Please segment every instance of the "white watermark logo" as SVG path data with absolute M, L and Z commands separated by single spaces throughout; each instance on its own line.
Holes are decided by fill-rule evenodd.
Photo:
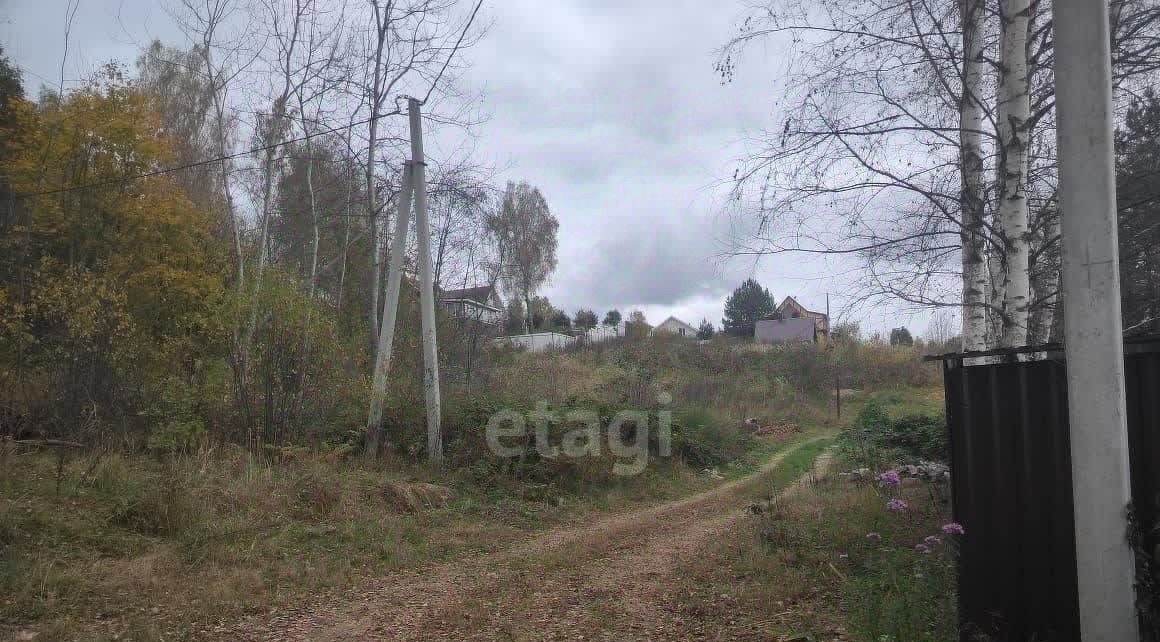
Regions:
M 614 457 L 612 473 L 619 476 L 639 475 L 647 466 L 652 449 L 658 457 L 670 457 L 672 448 L 672 410 L 665 408 L 672 403 L 671 394 L 664 392 L 658 396 L 658 403 L 663 409 L 656 411 L 656 422 L 651 422 L 648 410 L 620 410 L 602 426 L 602 418 L 592 409 L 573 409 L 562 413 L 550 410 L 547 401 L 537 402 L 535 410 L 525 415 L 511 409 L 502 410 L 491 417 L 486 425 L 486 442 L 491 452 L 498 457 L 515 457 L 524 453 L 526 439 L 530 433 L 536 453 L 543 459 L 597 457 L 602 456 L 602 444 L 607 443 L 608 452 Z M 562 434 L 554 441 L 551 434 L 553 425 L 563 428 Z M 655 427 L 655 440 L 650 440 L 650 432 Z

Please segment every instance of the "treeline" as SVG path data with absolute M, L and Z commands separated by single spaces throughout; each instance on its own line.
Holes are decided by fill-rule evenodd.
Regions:
M 6 436 L 67 438 L 83 442 L 170 451 L 192 448 L 208 439 L 234 441 L 255 450 L 285 444 L 359 446 L 365 428 L 369 385 L 395 197 L 402 152 L 372 141 L 365 127 L 311 126 L 313 111 L 289 107 L 299 96 L 280 96 L 285 114 L 257 118 L 251 141 L 240 141 L 242 129 L 220 102 L 217 69 L 200 48 L 182 52 L 155 43 L 142 53 L 134 75 L 113 63 L 73 90 L 27 95 L 19 72 L 0 54 L 0 429 Z M 516 299 L 529 300 L 555 266 L 556 222 L 539 190 L 525 183 L 494 187 L 485 169 L 466 161 L 434 158 L 428 175 L 433 256 L 437 288 L 451 289 L 480 284 L 505 287 Z M 421 398 L 414 253 L 408 243 L 395 363 L 389 383 L 386 421 L 397 431 Z M 484 346 L 477 326 L 443 320 L 441 358 L 450 362 L 447 386 L 469 386 Z M 312 76 L 295 87 L 307 95 L 324 82 Z M 519 234 L 529 221 L 540 221 L 540 235 Z M 379 157 L 368 174 L 368 144 Z M 437 69 L 445 58 L 432 57 L 423 63 Z

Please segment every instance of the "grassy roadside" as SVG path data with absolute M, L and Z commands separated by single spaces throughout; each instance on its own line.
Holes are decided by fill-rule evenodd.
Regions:
M 956 639 L 953 555 L 953 539 L 940 532 L 940 526 L 948 521 L 945 506 L 919 485 L 905 487 L 891 495 L 871 483 L 851 483 L 829 476 L 788 501 L 777 503 L 753 519 L 746 541 L 730 552 L 733 572 L 749 581 L 749 598 L 777 606 L 779 633 L 790 639 L 851 639 L 869 642 L 941 641 Z M 884 508 L 889 497 L 906 501 L 907 510 L 895 513 Z M 926 544 L 928 536 L 940 537 L 942 542 Z M 915 550 L 918 545 L 927 545 L 930 552 Z
M 777 499 L 777 490 L 809 469 L 813 449 L 827 442 L 813 442 L 790 454 L 771 475 L 760 503 L 737 539 L 723 542 L 687 568 L 690 595 L 699 596 L 689 609 L 711 611 L 720 592 L 737 596 L 734 610 L 758 618 L 769 639 L 796 640 L 856 640 L 866 642 L 932 642 L 956 639 L 954 552 L 955 537 L 940 530 L 949 520 L 949 507 L 937 487 L 910 478 L 897 487 L 883 487 L 872 480 L 851 482 L 832 474 L 816 481 L 785 499 Z M 872 399 L 894 417 L 917 413 L 941 414 L 937 390 L 903 389 L 860 396 L 850 415 L 856 417 L 862 403 Z M 835 448 L 831 473 L 864 465 Z M 900 499 L 906 507 L 898 512 L 887 509 L 887 501 Z
M 113 455 L 79 457 L 65 463 L 58 493 L 56 461 L 51 455 L 12 455 L 0 475 L 0 618 L 9 627 L 0 636 L 34 631 L 37 640 L 105 639 L 104 632 L 135 640 L 186 639 L 208 633 L 224 618 L 262 610 L 392 570 L 489 551 L 556 524 L 694 494 L 721 483 L 675 462 L 656 462 L 639 476 L 620 478 L 606 486 L 565 490 L 527 483 L 504 488 L 482 488 L 450 472 L 437 472 L 418 467 L 390 472 L 353 465 L 301 462 L 262 463 L 233 450 L 164 461 Z M 432 483 L 455 491 L 445 507 L 408 513 L 389 488 L 397 483 Z M 784 443 L 754 442 L 754 456 L 767 457 L 814 435 L 804 434 Z

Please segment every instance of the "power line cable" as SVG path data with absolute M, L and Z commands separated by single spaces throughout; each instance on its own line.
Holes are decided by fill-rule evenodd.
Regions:
M 95 188 L 112 186 L 129 182 L 173 173 L 271 150 L 284 146 L 309 140 L 314 138 L 344 131 L 368 124 L 382 118 L 402 114 L 402 110 L 398 106 L 399 99 L 409 97 L 401 96 L 395 99 L 396 110 L 383 114 L 373 115 L 363 120 L 352 122 L 344 126 L 331 128 L 324 131 L 310 133 L 299 137 L 226 155 L 173 167 L 159 169 L 134 175 L 63 188 L 27 193 L 17 193 L 13 196 L 24 198 L 55 195 Z M 482 0 L 478 0 L 453 47 L 420 103 L 422 105 L 426 104 L 449 65 L 452 58 L 461 46 L 482 5 Z
M 373 116 L 341 126 L 311 133 L 294 138 L 225 155 L 181 165 L 154 170 L 133 175 L 62 188 L 33 192 L 17 193 L 13 196 L 25 198 L 63 194 L 89 189 L 113 186 L 129 182 L 163 175 L 243 157 L 249 155 L 267 151 L 319 137 L 340 132 L 373 122 L 379 119 L 403 114 L 400 108 L 390 112 Z

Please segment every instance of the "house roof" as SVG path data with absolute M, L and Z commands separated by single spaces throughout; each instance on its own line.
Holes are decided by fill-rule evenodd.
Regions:
M 782 312 L 787 309 L 791 308 L 795 308 L 805 315 L 805 314 L 824 317 L 826 313 L 810 311 L 802 305 L 792 296 L 786 296 L 777 308 L 777 312 Z
M 675 324 L 679 327 L 683 327 L 695 333 L 696 332 L 696 328 L 689 324 L 673 316 L 670 316 L 655 327 L 659 328 L 663 326 Z
M 798 302 L 791 296 L 787 296 L 776 309 L 776 312 L 783 317 L 788 316 L 794 316 L 788 312 L 792 311 L 796 311 L 800 317 L 819 319 L 824 320 L 827 328 L 829 319 L 827 313 L 812 311 L 807 309 Z M 775 316 L 763 317 L 769 319 L 777 318 Z
M 487 305 L 490 305 L 491 298 L 494 293 L 494 287 L 485 285 L 462 289 L 450 290 L 443 290 L 440 296 L 440 300 L 468 300 Z

